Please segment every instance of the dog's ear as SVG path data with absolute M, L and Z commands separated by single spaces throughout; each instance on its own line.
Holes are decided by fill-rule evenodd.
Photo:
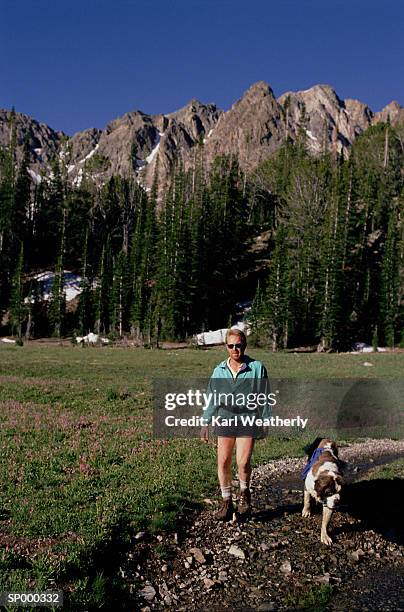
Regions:
M 313 454 L 318 447 L 323 438 L 319 437 L 318 437 L 310 444 L 305 446 L 303 450 L 308 457 L 310 459 Z
M 327 497 L 335 494 L 336 490 L 334 478 L 328 474 L 322 472 L 316 480 L 314 487 L 317 494 L 319 498 L 324 500 Z
M 331 444 L 331 449 L 333 453 L 337 458 L 338 456 L 338 448 L 335 442 L 333 440 Z
M 336 475 L 335 482 L 342 487 L 345 483 L 343 477 L 339 475 L 337 477 Z

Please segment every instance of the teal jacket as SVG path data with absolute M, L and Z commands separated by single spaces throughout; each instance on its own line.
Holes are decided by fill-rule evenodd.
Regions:
M 263 363 L 244 354 L 244 365 L 234 378 L 226 359 L 216 366 L 213 371 L 208 387 L 208 393 L 216 391 L 216 396 L 219 392 L 226 393 L 232 393 L 234 396 L 244 394 L 255 393 L 261 395 L 260 404 L 255 411 L 244 406 L 232 407 L 226 406 L 212 398 L 208 406 L 203 412 L 203 417 L 209 423 L 214 415 L 219 415 L 225 418 L 231 418 L 235 413 L 240 414 L 255 414 L 262 418 L 269 418 L 272 414 L 272 409 L 271 405 L 268 401 L 264 403 L 262 394 L 269 395 L 270 389 L 267 370 Z

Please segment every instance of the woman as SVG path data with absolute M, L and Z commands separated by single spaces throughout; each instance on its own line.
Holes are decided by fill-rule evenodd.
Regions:
M 222 503 L 216 515 L 217 519 L 226 521 L 231 519 L 234 511 L 231 494 L 231 486 L 232 480 L 231 467 L 233 448 L 236 447 L 236 457 L 240 487 L 238 506 L 238 513 L 241 517 L 245 517 L 250 513 L 251 505 L 250 480 L 251 476 L 251 460 L 255 439 L 263 436 L 264 432 L 262 427 L 254 424 L 252 416 L 263 418 L 271 416 L 271 411 L 268 402 L 264 403 L 260 412 L 255 411 L 253 416 L 251 408 L 232 406 L 229 411 L 227 404 L 224 412 L 221 405 L 211 401 L 203 416 L 208 424 L 214 421 L 215 412 L 231 418 L 222 418 L 221 423 L 214 428 L 217 435 L 217 455 L 218 475 L 222 497 Z M 251 385 L 256 383 L 250 379 L 262 379 L 263 383 L 259 383 L 259 392 L 264 392 L 268 397 L 269 387 L 267 370 L 263 364 L 245 355 L 245 351 L 247 344 L 246 336 L 240 329 L 228 329 L 226 336 L 227 359 L 222 362 L 214 369 L 210 383 L 210 390 L 218 387 L 223 391 L 226 384 L 223 380 L 228 382 L 226 391 L 233 387 L 235 393 L 241 386 L 242 392 L 247 398 L 246 389 L 251 390 Z M 204 442 L 208 442 L 208 425 L 201 428 L 201 438 Z M 248 415 L 247 424 L 241 419 L 241 415 Z

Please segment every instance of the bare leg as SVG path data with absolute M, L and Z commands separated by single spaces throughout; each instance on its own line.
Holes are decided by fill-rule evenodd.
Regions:
M 250 463 L 253 450 L 254 446 L 255 438 L 246 437 L 244 438 L 236 438 L 236 457 L 238 469 L 238 473 L 239 479 L 249 483 L 250 481 L 252 468 Z
M 305 489 L 304 492 L 304 506 L 302 512 L 302 516 L 306 518 L 311 516 L 310 505 L 310 499 L 311 497 L 309 492 Z
M 234 446 L 235 442 L 235 438 L 218 437 L 217 442 L 217 454 L 218 476 L 219 482 L 221 487 L 226 487 L 231 486 L 232 480 L 231 471 L 232 453 Z
M 333 510 L 325 506 L 323 506 L 322 522 L 321 529 L 321 542 L 327 545 L 331 545 L 332 544 L 332 540 L 328 534 L 327 531 L 328 525 L 329 525 Z

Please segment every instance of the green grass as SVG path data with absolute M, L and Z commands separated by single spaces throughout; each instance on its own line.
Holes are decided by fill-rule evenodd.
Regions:
M 389 480 L 400 478 L 400 479 L 404 478 L 404 459 L 399 459 L 392 462 L 387 465 L 378 466 L 366 474 L 365 479 L 370 480 L 378 479 Z
M 307 587 L 296 593 L 291 593 L 284 599 L 283 604 L 288 610 L 298 610 L 302 612 L 324 612 L 331 600 L 333 592 L 333 587 L 330 585 L 323 585 L 316 587 Z
M 155 440 L 152 435 L 152 378 L 209 377 L 214 366 L 223 358 L 223 349 L 199 350 L 191 349 L 164 351 L 105 347 L 96 349 L 75 347 L 25 345 L 21 347 L 0 346 L 0 589 L 60 587 L 69 593 L 70 604 L 79 608 L 85 605 L 97 607 L 119 587 L 115 580 L 120 556 L 136 531 L 146 528 L 155 533 L 176 527 L 201 498 L 215 493 L 217 487 L 215 446 L 195 440 Z M 375 364 L 373 368 L 363 367 L 364 355 L 273 354 L 262 350 L 252 350 L 251 354 L 266 364 L 273 378 L 381 378 L 401 376 L 404 364 L 404 354 L 368 354 L 365 359 Z M 258 463 L 285 456 L 301 455 L 303 446 L 313 435 L 273 436 L 257 445 L 253 460 Z

